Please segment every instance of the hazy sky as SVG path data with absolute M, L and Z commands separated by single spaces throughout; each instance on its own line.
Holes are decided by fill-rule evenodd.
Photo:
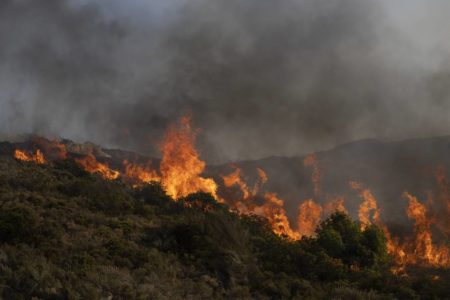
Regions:
M 154 155 L 158 154 L 157 146 L 167 125 L 186 113 L 191 113 L 196 126 L 200 128 L 199 146 L 207 159 L 214 162 L 277 155 L 293 155 L 326 148 L 341 143 L 362 138 L 401 139 L 450 134 L 450 40 L 447 33 L 450 23 L 450 1 L 386 0 L 137 0 L 132 1 L 110 0 L 3 0 L 0 6 L 0 134 L 4 136 L 27 133 L 66 137 L 80 141 L 89 140 L 106 146 L 127 148 Z

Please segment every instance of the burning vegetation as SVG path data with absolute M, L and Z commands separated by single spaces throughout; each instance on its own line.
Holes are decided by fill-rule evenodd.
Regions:
M 14 155 L 15 158 L 19 160 L 25 161 L 29 161 L 34 162 L 40 164 L 45 164 L 46 162 L 44 156 L 40 150 L 38 149 L 35 154 L 24 151 L 17 149 L 16 148 Z
M 59 141 L 50 142 L 44 139 L 35 140 L 34 149 L 16 149 L 13 156 L 19 160 L 43 164 L 59 159 L 72 159 L 89 173 L 96 173 L 109 180 L 121 179 L 135 187 L 141 186 L 155 181 L 159 182 L 169 196 L 176 200 L 199 192 L 211 194 L 217 201 L 227 204 L 230 209 L 244 215 L 255 215 L 265 218 L 269 223 L 274 233 L 284 236 L 292 240 L 315 236 L 321 222 L 336 211 L 347 213 L 344 195 L 331 196 L 321 191 L 322 171 L 316 154 L 307 155 L 303 162 L 304 167 L 311 170 L 311 181 L 314 197 L 299 202 L 296 222 L 291 222 L 287 215 L 284 201 L 275 193 L 266 187 L 270 179 L 263 169 L 257 168 L 257 180 L 251 184 L 244 178 L 244 171 L 237 166 L 232 166 L 233 170 L 228 174 L 222 175 L 219 181 L 204 175 L 206 164 L 201 159 L 195 145 L 197 131 L 192 128 L 190 117 L 183 117 L 180 122 L 169 127 L 160 146 L 162 158 L 158 169 L 154 168 L 151 160 L 145 163 L 124 159 L 121 164 L 111 167 L 108 161 L 108 155 L 92 146 L 79 147 L 65 144 Z M 424 204 L 406 190 L 402 197 L 408 201 L 404 212 L 412 223 L 411 236 L 396 236 L 389 230 L 389 226 L 382 221 L 383 212 L 371 190 L 359 182 L 353 181 L 349 182 L 349 192 L 356 192 L 361 201 L 357 213 L 362 231 L 374 224 L 382 230 L 387 240 L 387 249 L 394 259 L 396 266 L 393 271 L 401 274 L 407 265 L 415 265 L 450 268 L 450 253 L 448 245 L 443 242 L 439 244 L 434 237 L 436 233 L 448 240 L 450 216 L 450 187 L 443 168 L 437 168 L 436 181 L 439 187 L 439 191 Z M 223 196 L 220 191 L 234 190 L 233 197 Z
M 174 125 L 170 127 L 161 146 L 162 158 L 160 166 L 161 177 L 161 181 L 167 193 L 175 199 L 177 199 L 199 191 L 212 194 L 217 200 L 217 184 L 211 178 L 205 178 L 201 176 L 205 168 L 205 162 L 200 159 L 197 151 L 194 146 L 196 134 L 191 127 L 191 122 L 190 117 L 183 117 L 178 127 Z

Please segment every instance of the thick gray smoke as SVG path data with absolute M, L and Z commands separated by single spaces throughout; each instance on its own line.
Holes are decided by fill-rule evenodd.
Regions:
M 6 135 L 28 133 L 67 137 L 80 141 L 89 140 L 103 145 L 126 148 L 154 155 L 167 125 L 186 113 L 191 113 L 196 126 L 202 129 L 199 142 L 204 155 L 210 162 L 254 158 L 270 155 L 293 155 L 320 149 L 351 140 L 370 137 L 392 139 L 448 134 L 450 105 L 449 73 L 444 65 L 448 44 L 438 44 L 430 51 L 421 46 L 431 43 L 422 37 L 417 44 L 410 32 L 417 31 L 421 36 L 427 31 L 414 28 L 405 32 L 411 12 L 404 9 L 415 5 L 416 1 L 398 1 L 396 6 L 383 1 L 339 0 L 207 0 L 121 1 L 3 0 L 0 4 L 0 132 Z

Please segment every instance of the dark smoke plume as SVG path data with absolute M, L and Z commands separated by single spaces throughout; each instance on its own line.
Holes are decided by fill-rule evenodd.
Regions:
M 140 1 L 112 2 L 45 0 L 3 0 L 0 5 L 0 132 L 7 136 L 23 133 L 33 133 L 71 138 L 80 141 L 89 140 L 104 145 L 131 149 L 157 156 L 158 143 L 167 125 L 184 113 L 191 113 L 196 126 L 202 128 L 200 143 L 205 157 L 212 162 L 276 155 L 292 155 L 320 149 L 351 140 L 371 137 L 393 139 L 448 134 L 450 104 L 448 84 L 450 76 L 445 68 L 435 71 L 414 63 L 414 51 L 405 37 L 392 26 L 382 1 L 339 0 L 229 0 L 151 1 L 146 5 Z

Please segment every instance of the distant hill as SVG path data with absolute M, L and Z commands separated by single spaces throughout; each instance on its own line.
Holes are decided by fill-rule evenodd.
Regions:
M 256 168 L 262 168 L 267 174 L 269 179 L 264 189 L 278 193 L 281 198 L 285 200 L 289 217 L 294 218 L 299 203 L 304 200 L 313 198 L 320 203 L 324 203 L 328 197 L 344 196 L 346 205 L 351 214 L 355 216 L 360 199 L 356 192 L 351 190 L 349 186 L 349 181 L 358 181 L 371 190 L 377 199 L 381 207 L 381 218 L 388 222 L 406 222 L 405 210 L 406 202 L 401 196 L 404 191 L 408 191 L 419 197 L 422 201 L 426 201 L 429 195 L 438 192 L 436 173 L 439 167 L 450 176 L 450 136 L 436 138 L 416 139 L 394 142 L 383 142 L 375 140 L 364 140 L 341 145 L 329 150 L 316 153 L 318 166 L 321 174 L 320 185 L 321 192 L 319 196 L 315 195 L 311 178 L 312 174 L 312 168 L 304 165 L 305 156 L 285 157 L 271 157 L 259 160 L 236 162 L 232 164 L 242 169 L 249 182 L 253 182 L 257 176 Z M 220 175 L 228 174 L 232 168 L 228 165 L 208 167 L 208 172 L 214 176 L 216 180 L 220 180 Z

